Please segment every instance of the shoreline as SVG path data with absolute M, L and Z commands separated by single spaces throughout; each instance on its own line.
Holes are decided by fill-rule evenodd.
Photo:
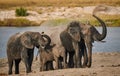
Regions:
M 33 60 L 32 71 L 32 73 L 26 74 L 25 71 L 25 67 L 22 61 L 20 64 L 20 74 L 19 74 L 20 76 L 24 75 L 33 76 L 33 75 L 38 76 L 40 75 L 45 76 L 104 76 L 102 75 L 111 76 L 119 76 L 120 74 L 120 52 L 105 52 L 99 53 L 101 52 L 95 52 L 97 53 L 93 53 L 92 58 L 92 67 L 90 68 L 73 68 L 63 69 L 55 70 L 47 71 L 39 72 L 39 61 L 37 61 Z M 1 59 L 0 57 L 0 75 L 6 76 L 8 71 L 8 65 L 7 58 L 3 58 Z M 13 73 L 14 71 L 14 66 L 13 68 Z M 16 76 L 18 75 L 12 74 Z

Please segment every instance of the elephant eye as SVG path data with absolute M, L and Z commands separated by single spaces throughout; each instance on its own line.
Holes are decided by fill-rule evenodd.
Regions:
M 74 29 L 70 29 L 70 33 L 73 34 L 77 33 L 76 32 Z

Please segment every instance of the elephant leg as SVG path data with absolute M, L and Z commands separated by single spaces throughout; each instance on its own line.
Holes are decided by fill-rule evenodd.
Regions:
M 42 71 L 42 67 L 43 65 L 42 61 L 40 61 L 40 71 Z
M 43 63 L 42 70 L 42 71 L 46 71 L 47 70 L 46 67 L 47 69 L 46 63 Z
M 27 50 L 22 50 L 21 55 L 22 60 L 24 63 L 26 67 L 26 73 L 29 73 L 30 71 L 30 67 L 28 63 L 28 54 Z
M 46 68 L 47 62 L 44 61 L 46 61 L 43 57 L 41 64 L 41 70 L 39 71 L 46 71 Z
M 19 74 L 19 64 L 21 60 L 22 59 L 16 59 L 15 62 L 15 74 Z
M 62 67 L 62 63 L 63 59 L 60 55 L 58 62 L 59 69 L 62 69 L 64 65 L 64 68 L 66 68 L 66 67 L 65 63 Z
M 83 63 L 83 67 L 86 67 L 88 62 L 87 52 L 86 47 L 83 52 L 82 50 L 82 54 L 84 59 Z
M 73 58 L 75 52 L 69 52 L 69 59 L 68 64 L 69 68 L 73 68 L 74 67 L 74 63 Z
M 8 73 L 9 75 L 12 74 L 12 70 L 13 64 L 13 60 L 8 58 L 8 60 L 9 72 Z
M 74 64 L 74 68 L 78 67 L 76 65 L 76 58 L 74 53 L 73 60 Z
M 79 66 L 81 69 L 82 65 L 82 51 L 80 49 L 79 56 Z
M 88 50 L 88 62 L 87 67 L 90 68 L 92 63 L 92 44 L 90 43 L 87 44 Z
M 78 42 L 73 42 L 74 50 L 75 48 L 74 60 L 74 68 L 79 68 L 80 66 L 80 60 L 79 56 L 80 50 L 79 49 Z
M 50 62 L 50 70 L 54 70 L 53 66 L 53 62 L 54 61 Z
M 40 56 L 40 71 L 44 71 L 45 70 L 45 66 L 46 64 L 47 65 L 47 61 L 46 63 L 45 65 L 45 60 L 46 61 L 43 55 L 44 55 L 41 51 Z
M 30 72 L 33 70 L 31 70 L 33 58 L 34 54 L 34 50 L 32 49 L 28 51 L 28 63 L 30 68 Z
M 50 70 L 50 63 L 49 60 L 46 64 L 46 71 Z
M 75 53 L 74 60 L 75 58 L 74 62 L 74 66 L 75 68 L 79 68 L 80 66 L 80 59 L 78 54 L 80 53 L 76 52 Z
M 53 66 L 52 61 L 50 61 L 46 63 L 46 70 L 53 70 Z
M 63 57 L 62 55 L 63 59 L 63 67 L 64 69 L 67 68 L 67 52 L 65 50 Z M 62 68 L 62 61 L 60 61 L 60 64 Z
M 58 69 L 59 65 L 58 67 L 59 63 L 58 60 L 60 59 L 56 56 L 54 56 L 54 57 L 56 64 L 55 69 Z

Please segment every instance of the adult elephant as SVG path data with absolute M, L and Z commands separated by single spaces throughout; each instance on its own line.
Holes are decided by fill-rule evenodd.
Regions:
M 60 38 L 61 42 L 65 49 L 65 62 L 67 59 L 67 53 L 69 53 L 69 64 L 68 62 L 69 66 L 70 67 L 77 67 L 75 68 L 81 67 L 80 54 L 81 52 L 80 51 L 78 42 L 82 41 L 81 40 L 82 34 L 81 33 L 81 29 L 79 25 L 80 25 L 79 22 L 75 21 L 71 22 L 68 26 L 67 29 L 66 29 L 60 33 Z
M 87 56 L 88 54 L 88 61 L 87 66 L 90 67 L 91 67 L 92 61 L 92 43 L 95 41 L 101 41 L 105 38 L 107 34 L 107 30 L 106 25 L 103 20 L 102 20 L 95 15 L 93 13 L 93 17 L 97 19 L 101 25 L 102 27 L 102 34 L 100 34 L 96 28 L 89 23 L 83 24 L 84 23 L 80 23 L 81 31 L 81 32 L 83 35 L 83 37 L 82 37 L 84 40 L 88 51 Z
M 13 60 L 15 63 L 15 74 L 19 74 L 19 64 L 21 60 L 22 59 L 26 67 L 26 71 L 27 73 L 31 72 L 32 60 L 33 62 L 34 48 L 35 46 L 39 48 L 40 47 L 44 48 L 48 42 L 47 43 L 39 32 L 34 32 L 26 31 L 28 32 L 21 33 L 17 33 L 9 38 L 7 45 L 7 54 L 8 60 L 9 70 L 8 74 L 12 74 Z

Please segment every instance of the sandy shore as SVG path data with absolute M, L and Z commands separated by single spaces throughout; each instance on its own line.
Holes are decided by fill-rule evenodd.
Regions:
M 120 52 L 106 52 L 104 53 L 93 53 L 92 67 L 90 68 L 71 68 L 67 69 L 53 70 L 49 71 L 39 72 L 39 61 L 34 60 L 33 62 L 32 69 L 32 73 L 26 74 L 25 71 L 25 67 L 22 61 L 20 64 L 20 74 L 18 75 L 13 74 L 13 75 L 18 76 L 120 76 Z M 3 58 L 1 59 L 0 60 L 0 76 L 6 76 L 8 71 L 8 65 L 7 58 Z M 14 71 L 14 66 L 13 68 L 13 73 Z

